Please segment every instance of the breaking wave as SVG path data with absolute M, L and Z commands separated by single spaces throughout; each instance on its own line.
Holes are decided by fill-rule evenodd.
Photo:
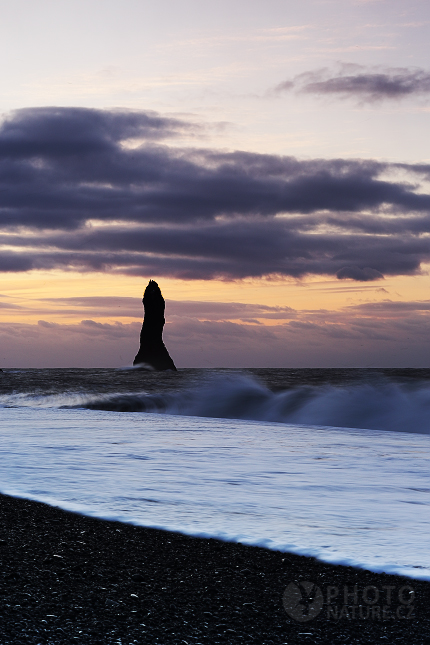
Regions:
M 72 406 L 98 410 L 161 413 L 180 415 L 238 419 L 295 424 L 389 430 L 430 434 L 430 387 L 423 383 L 413 388 L 393 383 L 348 385 L 344 387 L 326 386 L 300 386 L 280 392 L 273 392 L 253 379 L 239 375 L 232 378 L 220 378 L 185 391 L 156 394 L 140 393 L 97 395 Z

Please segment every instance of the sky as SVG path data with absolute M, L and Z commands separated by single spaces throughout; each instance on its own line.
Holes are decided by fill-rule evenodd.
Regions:
M 220 0 L 213 4 L 192 0 L 72 0 L 0 0 L 1 95 L 0 100 L 0 367 L 118 367 L 130 365 L 137 351 L 142 317 L 142 294 L 149 278 L 157 281 L 166 300 L 165 343 L 178 367 L 427 367 L 430 362 L 430 163 L 429 140 L 430 98 L 430 4 L 424 0 L 258 0 Z

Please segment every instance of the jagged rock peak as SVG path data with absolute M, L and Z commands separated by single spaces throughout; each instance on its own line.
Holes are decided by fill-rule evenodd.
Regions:
M 150 280 L 146 288 L 143 296 L 144 318 L 140 336 L 140 347 L 132 365 L 141 365 L 150 369 L 159 370 L 177 370 L 167 350 L 162 339 L 163 328 L 165 323 L 164 313 L 165 309 L 165 302 L 158 284 L 154 281 Z

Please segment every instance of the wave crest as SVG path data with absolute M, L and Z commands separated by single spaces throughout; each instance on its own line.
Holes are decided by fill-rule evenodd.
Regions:
M 226 418 L 295 424 L 374 429 L 426 433 L 430 433 L 430 388 L 423 384 L 412 388 L 392 383 L 350 385 L 346 387 L 324 386 L 300 386 L 281 392 L 273 392 L 248 376 L 215 378 L 209 383 L 180 392 L 157 394 L 138 393 L 98 395 L 71 407 L 127 412 L 147 412 L 219 418 Z

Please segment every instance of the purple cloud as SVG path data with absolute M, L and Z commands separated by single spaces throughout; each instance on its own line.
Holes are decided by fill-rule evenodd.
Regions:
M 194 128 L 193 124 L 149 113 L 60 108 L 35 108 L 14 112 L 0 127 L 0 239 L 0 272 L 59 269 L 114 272 L 141 276 L 156 275 L 192 279 L 232 279 L 272 275 L 301 277 L 309 274 L 329 275 L 361 281 L 377 280 L 385 276 L 419 273 L 421 263 L 430 261 L 430 240 L 421 234 L 430 232 L 430 195 L 421 188 L 420 180 L 430 175 L 430 165 L 393 165 L 366 160 L 307 160 L 252 153 L 171 147 L 158 142 Z M 390 168 L 401 168 L 412 180 L 388 180 Z M 132 139 L 141 143 L 132 147 L 123 144 Z

